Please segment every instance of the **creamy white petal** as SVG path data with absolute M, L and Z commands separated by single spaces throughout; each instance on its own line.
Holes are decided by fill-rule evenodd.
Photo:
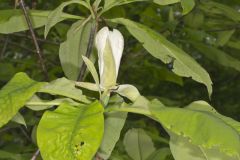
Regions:
M 109 31 L 108 27 L 105 27 L 101 29 L 97 34 L 95 39 L 95 43 L 98 53 L 98 59 L 99 57 L 98 62 L 99 66 L 100 78 L 102 75 L 104 70 L 104 66 L 103 57 L 104 51 L 106 44 L 107 39 L 109 35 Z
M 114 30 L 109 32 L 109 38 L 108 36 L 112 50 L 113 56 L 115 61 L 116 69 L 116 77 L 118 76 L 118 72 L 120 64 L 120 62 L 122 57 L 124 46 L 124 38 L 123 36 L 118 30 L 114 29 Z

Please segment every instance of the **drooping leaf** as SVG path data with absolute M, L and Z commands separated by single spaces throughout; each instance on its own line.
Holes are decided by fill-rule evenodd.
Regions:
M 86 2 L 77 0 L 71 0 L 66 2 L 61 3 L 61 5 L 56 8 L 56 9 L 49 13 L 45 26 L 45 30 L 44 34 L 45 38 L 47 37 L 48 33 L 52 27 L 56 25 L 59 22 L 65 19 L 60 18 L 66 13 L 63 13 L 63 9 L 67 6 L 71 4 L 77 3 L 78 4 L 86 7 L 87 8 L 88 8 L 88 4 Z
M 174 72 L 179 75 L 185 77 L 191 77 L 196 81 L 205 84 L 207 87 L 209 95 L 211 95 L 212 91 L 212 82 L 210 78 L 208 73 L 192 58 L 179 48 L 172 43 L 167 40 L 161 35 L 147 27 L 141 24 L 131 21 L 127 19 L 119 18 L 115 19 L 111 19 L 110 21 L 116 23 L 123 24 L 128 30 L 138 41 L 142 43 L 144 48 L 152 55 L 157 58 L 161 60 L 165 63 L 169 63 L 173 61 L 174 61 L 173 68 L 173 72 Z
M 0 13 L 0 33 L 7 34 L 11 33 L 16 32 L 24 31 L 29 29 L 24 16 L 22 10 L 16 9 L 12 10 L 1 10 Z M 36 28 L 44 26 L 47 21 L 48 13 L 49 15 L 50 11 L 32 10 L 29 10 L 29 14 L 31 18 L 33 26 L 33 28 Z M 65 13 L 61 15 L 59 21 L 61 21 L 68 18 L 71 19 L 81 19 L 81 17 L 68 14 Z
M 87 105 L 72 106 L 67 103 L 62 104 L 59 108 L 52 112 L 48 111 L 44 113 L 37 130 L 37 140 L 43 159 L 52 160 L 71 160 L 75 159 L 82 160 L 91 160 L 97 151 L 98 147 L 100 146 L 104 130 L 104 124 L 103 109 L 102 105 L 98 102 L 94 102 L 93 104 Z
M 38 92 L 46 93 L 54 95 L 58 95 L 74 99 L 75 100 L 86 103 L 90 103 L 90 102 L 85 95 L 83 95 L 81 90 L 75 87 L 75 82 L 67 79 L 65 78 L 60 78 L 56 80 L 48 84 L 47 84 L 41 88 Z
M 197 110 L 194 110 L 186 108 L 177 108 L 159 107 L 156 105 L 150 107 L 151 111 L 154 119 L 159 121 L 167 130 L 170 133 L 172 133 L 179 137 L 185 137 L 195 146 L 203 148 L 207 153 L 212 151 L 217 152 L 221 152 L 223 155 L 228 156 L 234 159 L 239 158 L 240 154 L 240 139 L 238 131 L 236 130 L 222 119 L 205 112 Z
M 105 125 L 104 132 L 103 140 L 102 142 L 99 150 L 98 153 L 99 156 L 104 159 L 108 159 L 110 156 L 118 140 L 119 140 L 121 131 L 124 126 L 127 117 L 127 113 L 117 112 L 111 112 L 105 114 L 105 120 L 104 127 Z
M 142 129 L 130 129 L 126 134 L 124 138 L 124 143 L 125 149 L 130 157 L 134 160 L 146 160 L 155 150 L 154 144 L 153 143 L 151 137 L 147 135 L 145 131 Z
M 67 34 L 67 39 L 65 42 L 61 43 L 59 51 L 59 55 L 62 67 L 65 74 L 69 79 L 77 81 L 78 77 L 83 61 L 81 56 L 86 54 L 86 53 L 90 35 L 91 30 L 92 22 L 87 20 L 80 20 L 78 21 L 72 25 Z
M 38 91 L 44 83 L 37 82 L 31 79 L 24 73 L 17 73 L 0 91 L 0 127 L 1 127 L 14 117 L 18 112 L 19 109 L 24 106 L 27 101 L 34 95 L 34 93 Z
M 192 45 L 208 58 L 224 66 L 233 68 L 239 71 L 240 71 L 240 62 L 239 60 L 235 58 L 230 55 L 229 55 L 223 51 L 222 51 L 219 49 L 212 46 L 206 45 L 202 43 L 195 42 L 191 42 Z

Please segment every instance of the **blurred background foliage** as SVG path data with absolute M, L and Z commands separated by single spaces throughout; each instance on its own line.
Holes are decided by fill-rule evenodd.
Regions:
M 206 69 L 210 75 L 213 82 L 213 94 L 210 101 L 204 86 L 188 78 L 182 78 L 176 75 L 172 71 L 172 64 L 165 65 L 161 61 L 154 58 L 146 52 L 138 42 L 123 28 L 119 28 L 122 32 L 125 38 L 125 49 L 120 70 L 119 83 L 127 83 L 135 85 L 143 95 L 151 98 L 156 97 L 162 100 L 166 105 L 173 106 L 184 106 L 195 100 L 203 100 L 207 101 L 219 111 L 220 113 L 240 121 L 240 38 L 240 0 L 196 0 L 196 5 L 192 12 L 184 16 L 181 13 L 182 10 L 180 4 L 158 7 L 160 6 L 148 3 L 134 3 L 126 6 L 116 7 L 112 9 L 104 15 L 105 18 L 122 17 L 127 17 L 131 19 L 142 23 L 163 34 L 166 38 L 188 53 Z M 2 86 L 16 73 L 21 71 L 28 73 L 31 78 L 38 80 L 45 80 L 39 67 L 35 49 L 28 31 L 6 35 L 0 34 L 0 86 Z M 37 149 L 35 138 L 35 128 L 42 114 L 23 109 L 22 112 L 26 120 L 28 127 L 20 126 L 12 122 L 4 128 L 0 129 L 0 154 L 2 158 L 9 153 L 1 151 L 2 150 L 16 153 L 14 159 L 19 158 L 19 154 L 24 154 L 24 158 L 29 159 Z M 59 44 L 65 40 L 67 31 L 73 22 L 69 20 L 60 23 L 52 29 L 47 39 L 44 39 L 44 29 L 43 27 L 36 30 L 37 35 L 40 46 L 44 54 L 49 75 L 51 80 L 64 76 L 60 63 L 58 55 Z M 154 122 L 146 118 L 139 116 L 131 115 L 123 132 L 125 132 L 130 128 L 144 128 L 153 139 L 156 144 L 163 147 L 167 146 L 165 139 L 157 138 L 159 134 L 164 135 L 166 134 L 162 131 L 157 130 L 154 126 L 159 125 Z M 27 6 L 32 9 L 45 10 L 52 10 L 65 1 L 61 0 L 26 0 Z M 76 5 L 71 5 L 64 10 L 69 13 L 73 13 L 77 15 L 84 15 L 88 14 L 85 9 Z M 0 9 L 13 9 L 15 4 L 14 0 L 0 0 Z M 124 153 L 124 149 L 114 150 L 114 154 Z M 121 140 L 117 146 L 122 146 Z M 0 22 L 2 17 L 0 14 Z

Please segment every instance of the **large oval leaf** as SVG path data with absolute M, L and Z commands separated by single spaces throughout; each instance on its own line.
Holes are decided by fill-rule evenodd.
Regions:
M 237 130 L 236 130 L 231 126 L 223 120 L 213 115 L 199 110 L 195 110 L 187 108 L 183 109 L 184 108 L 172 108 L 162 107 L 160 108 L 156 105 L 150 107 L 152 114 L 154 119 L 158 120 L 170 133 L 173 133 L 180 137 L 188 139 L 191 144 L 204 149 L 214 149 L 234 158 L 239 158 L 240 154 L 240 138 Z
M 185 77 L 191 77 L 196 81 L 202 83 L 206 85 L 210 96 L 212 92 L 212 82 L 210 78 L 208 73 L 192 58 L 182 50 L 172 43 L 170 42 L 161 35 L 158 33 L 143 25 L 124 18 L 118 18 L 116 19 L 111 19 L 110 21 L 112 22 L 121 24 L 125 26 L 128 30 L 138 41 L 142 43 L 144 48 L 152 55 L 157 58 L 161 60 L 165 63 L 170 63 L 173 59 L 174 61 L 173 72 L 174 72 L 179 75 Z
M 104 128 L 103 106 L 99 102 L 95 102 L 90 105 L 86 105 L 72 106 L 67 103 L 63 103 L 59 108 L 52 112 L 48 111 L 44 113 L 37 130 L 37 137 L 38 145 L 40 149 L 42 157 L 46 160 L 91 160 L 97 151 L 102 139 Z
M 65 13 L 64 14 L 63 9 L 67 6 L 71 4 L 77 3 L 77 4 L 85 6 L 87 8 L 89 7 L 87 3 L 83 1 L 75 0 L 71 0 L 66 2 L 61 3 L 61 5 L 60 5 L 48 15 L 45 26 L 45 30 L 44 34 L 45 38 L 47 37 L 48 33 L 52 27 L 58 23 L 59 22 L 63 20 L 62 17 Z
M 130 129 L 126 134 L 124 138 L 124 143 L 125 149 L 129 155 L 133 160 L 146 160 L 155 150 L 154 144 L 153 143 L 151 137 L 147 135 L 145 131 L 142 129 Z
M 83 61 L 81 56 L 86 54 L 86 53 L 90 35 L 92 23 L 91 21 L 84 20 L 80 20 L 78 21 L 72 25 L 67 34 L 67 39 L 65 42 L 61 43 L 59 51 L 59 55 L 62 67 L 65 74 L 69 79 L 77 81 L 78 77 Z
M 171 138 L 170 143 L 171 151 L 173 155 L 175 160 L 216 160 L 239 160 L 236 158 L 230 157 L 220 152 L 219 150 L 215 149 L 208 149 L 198 146 L 191 144 L 187 138 L 184 138 L 180 136 L 177 136 L 173 134 L 171 134 Z
M 7 85 L 4 86 L 0 92 L 0 127 L 1 127 L 14 117 L 17 113 L 20 108 L 24 106 L 27 101 L 34 95 L 34 93 L 38 91 L 44 83 L 37 82 L 31 79 L 24 73 L 17 73 L 10 81 Z
M 209 159 L 214 160 L 223 160 L 227 159 L 232 160 L 240 160 L 240 139 L 239 135 L 240 131 L 240 123 L 232 119 L 219 114 L 213 109 L 210 105 L 203 101 L 198 101 L 191 104 L 185 108 L 173 108 L 165 107 L 162 103 L 157 100 L 149 101 L 143 97 L 140 96 L 136 102 L 131 105 L 122 105 L 118 107 L 110 107 L 108 111 L 116 111 L 129 112 L 141 114 L 148 116 L 161 123 L 166 129 L 171 137 L 171 141 L 174 151 L 172 149 L 173 154 L 177 157 L 184 159 L 189 157 L 189 160 L 194 157 L 197 160 L 203 160 L 199 158 L 206 158 L 206 154 Z M 197 154 L 194 156 L 191 154 Z
M 99 150 L 98 153 L 99 156 L 104 159 L 108 159 L 110 157 L 113 150 L 118 140 L 119 140 L 122 129 L 123 128 L 127 117 L 127 113 L 117 112 L 113 112 L 109 113 L 106 113 L 105 116 L 105 124 L 103 141 L 102 142 Z
M 63 77 L 53 81 L 52 82 L 45 85 L 37 92 L 46 93 L 48 93 L 52 95 L 58 95 L 74 99 L 75 100 L 86 103 L 90 103 L 91 101 L 87 99 L 88 98 L 84 95 L 83 94 L 81 90 L 75 87 L 75 82 L 67 79 Z
M 222 120 L 230 126 L 233 127 L 240 135 L 240 122 L 237 121 L 231 118 L 224 116 L 220 114 L 211 106 L 206 102 L 204 101 L 197 101 L 195 102 L 194 102 L 188 105 L 186 108 L 191 109 L 197 111 L 206 112 L 204 113 L 211 114 L 213 116 L 220 118 Z
M 17 9 L 13 9 L 15 10 L 1 10 L 0 13 L 0 33 L 7 34 L 11 33 L 16 32 L 24 31 L 29 29 L 22 11 Z M 52 12 L 50 11 L 33 10 L 29 10 L 29 14 L 31 18 L 33 26 L 33 28 L 36 28 L 44 26 L 47 21 L 48 14 Z M 61 14 L 59 21 L 61 21 L 68 18 L 76 19 L 80 19 L 81 17 L 68 14 L 64 13 L 65 14 Z

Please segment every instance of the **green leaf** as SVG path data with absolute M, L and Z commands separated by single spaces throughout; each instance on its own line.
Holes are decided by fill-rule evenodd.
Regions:
M 11 33 L 16 32 L 24 31 L 29 29 L 24 16 L 22 10 L 16 9 L 12 10 L 1 10 L 0 13 L 0 33 L 7 34 Z M 33 10 L 29 10 L 29 14 L 31 17 L 33 28 L 36 28 L 44 26 L 47 21 L 47 18 L 50 12 L 50 11 Z M 65 13 L 61 15 L 60 19 L 61 21 L 68 18 L 77 19 L 81 19 L 81 17 L 68 14 Z
M 227 44 L 227 46 L 232 48 L 240 50 L 240 41 L 229 41 Z
M 206 1 L 208 2 L 203 2 L 199 7 L 207 12 L 215 11 L 215 10 L 219 11 L 217 13 L 221 12 L 219 13 L 224 16 L 227 17 L 232 20 L 238 22 L 240 21 L 240 13 L 236 10 L 224 4 L 211 1 Z
M 113 92 L 119 93 L 118 94 L 127 98 L 133 102 L 137 100 L 137 99 L 140 95 L 139 91 L 138 90 L 135 86 L 127 84 L 123 84 L 125 85 L 119 85 L 117 90 Z
M 240 135 L 240 122 L 234 120 L 228 117 L 224 116 L 220 114 L 211 106 L 206 102 L 204 101 L 197 101 L 195 102 L 194 102 L 188 105 L 186 108 L 199 111 L 204 112 L 205 112 L 221 119 L 230 126 L 233 127 Z
M 150 107 L 151 111 L 154 119 L 159 121 L 167 130 L 169 133 L 173 133 L 179 137 L 186 137 L 189 141 L 192 144 L 205 150 L 213 150 L 221 153 L 225 155 L 236 159 L 240 157 L 240 140 L 239 133 L 231 126 L 223 120 L 213 115 L 199 110 L 195 110 L 187 108 L 175 108 L 159 107 L 156 105 Z
M 90 102 L 85 95 L 83 95 L 81 90 L 75 87 L 75 82 L 67 79 L 65 78 L 60 78 L 56 80 L 48 84 L 47 84 L 41 88 L 38 92 L 46 93 L 54 95 L 58 95 L 74 99 L 75 100 L 86 103 L 90 103 Z
M 105 2 L 103 10 L 102 9 L 101 14 L 109 10 L 114 7 L 127 4 L 135 2 L 150 1 L 148 0 L 106 0 L 103 2 Z
M 67 39 L 65 42 L 61 43 L 59 51 L 59 55 L 62 67 L 65 74 L 69 79 L 77 81 L 78 77 L 83 61 L 81 56 L 86 54 L 86 53 L 90 35 L 91 30 L 92 22 L 87 19 L 88 20 L 80 20 L 73 24 L 69 30 L 67 34 Z
M 1 150 L 0 151 L 0 159 L 4 159 L 5 160 L 5 159 L 10 160 L 23 160 L 23 158 L 20 154 L 16 154 Z
M 27 129 L 27 126 L 24 118 L 19 112 L 12 118 L 11 122 L 12 121 L 25 126 Z
M 235 32 L 235 30 L 230 30 L 228 31 L 223 31 L 218 33 L 218 35 L 217 42 L 216 42 L 218 46 L 223 46 L 228 43 L 228 42 L 232 36 Z
M 67 103 L 62 104 L 59 108 L 54 111 L 50 112 L 49 111 L 45 112 L 41 120 L 37 130 L 37 139 L 38 145 L 42 155 L 43 159 L 50 160 L 72 160 L 76 159 L 83 160 L 88 160 L 92 159 L 101 143 L 102 138 L 104 130 L 104 124 L 103 109 L 102 105 L 98 102 L 94 102 L 93 104 L 87 105 L 72 106 Z
M 83 82 L 76 82 L 76 86 L 89 90 L 94 91 L 99 91 L 99 85 L 95 84 L 97 83 Z
M 183 9 L 183 15 L 187 14 L 188 13 L 194 8 L 195 4 L 195 0 L 181 0 L 181 4 Z
M 87 57 L 83 56 L 82 55 L 83 60 L 85 63 L 88 69 L 92 75 L 97 87 L 100 97 L 101 97 L 101 92 L 100 83 L 99 79 L 98 74 L 94 65 Z M 88 84 L 90 84 L 89 82 Z M 92 89 L 94 89 L 93 87 Z
M 161 5 L 167 5 L 177 3 L 181 1 L 179 0 L 153 0 L 154 3 Z
M 185 108 L 169 108 L 164 106 L 160 101 L 156 100 L 149 101 L 143 97 L 141 95 L 136 102 L 132 104 L 128 105 L 124 104 L 120 106 L 116 107 L 110 107 L 105 111 L 116 111 L 129 112 L 146 115 L 161 123 L 166 130 L 167 130 L 171 137 L 175 135 L 178 139 L 187 138 L 187 140 L 191 145 L 193 150 L 192 152 L 189 148 L 185 149 L 181 146 L 177 149 L 179 153 L 188 152 L 186 153 L 191 153 L 195 150 L 194 147 L 200 149 L 200 158 L 204 154 L 209 157 L 222 158 L 219 160 L 225 160 L 224 157 L 229 157 L 229 160 L 235 160 L 240 159 L 240 149 L 240 139 L 239 135 L 240 131 L 240 123 L 230 118 L 221 115 L 214 110 L 210 105 L 203 101 L 198 101 L 191 104 Z M 184 155 L 184 157 L 189 157 L 191 155 Z M 150 109 L 151 113 L 148 113 Z
M 102 12 L 100 13 L 103 13 L 109 10 L 114 7 L 127 4 L 135 2 L 152 2 L 152 0 L 105 0 L 104 8 Z M 179 0 L 153 0 L 154 3 L 161 5 L 167 5 L 177 3 L 181 1 Z
M 105 114 L 105 120 L 104 127 L 105 125 L 104 131 L 104 135 L 103 140 L 100 147 L 98 154 L 101 158 L 106 159 L 108 159 L 110 156 L 118 140 L 119 140 L 121 131 L 124 126 L 127 117 L 127 113 L 117 112 L 111 112 Z
M 195 0 L 153 0 L 154 3 L 161 5 L 168 5 L 176 3 L 181 2 L 182 8 L 183 8 L 183 12 L 182 14 L 184 15 L 188 13 L 194 8 L 195 4 Z
M 34 96 L 26 103 L 26 107 L 32 110 L 36 111 L 45 110 L 53 107 L 54 106 L 58 106 L 64 102 L 68 102 L 69 104 L 74 105 L 74 106 L 80 104 L 78 103 L 73 100 L 69 98 L 53 99 L 55 100 L 49 101 L 40 99 L 39 97 L 35 95 L 36 96 Z
M 88 4 L 86 2 L 77 0 L 73 0 L 65 2 L 64 2 L 54 10 L 49 14 L 45 25 L 45 30 L 44 34 L 45 38 L 47 37 L 48 33 L 52 27 L 56 25 L 59 22 L 63 20 L 65 20 L 60 17 L 66 13 L 63 13 L 63 9 L 67 6 L 71 4 L 77 3 L 77 4 L 85 6 L 87 8 L 88 8 Z
M 0 77 L 1 77 L 0 81 L 5 82 L 6 82 L 14 75 L 16 71 L 15 70 L 14 64 L 10 62 L 1 62 L 0 65 Z
M 191 42 L 192 45 L 208 58 L 224 66 L 233 68 L 239 71 L 240 71 L 240 61 L 237 59 L 229 55 L 223 51 L 212 46 L 206 45 L 202 43 L 195 42 Z
M 91 73 L 97 86 L 99 87 L 99 92 L 100 90 L 100 83 L 97 71 L 94 65 L 87 57 L 83 56 L 82 55 L 83 60 L 87 66 L 88 69 Z
M 203 12 L 197 11 L 193 11 L 195 12 L 192 12 L 188 14 L 185 16 L 184 17 L 184 22 L 186 25 L 186 27 L 183 27 L 185 28 L 183 29 L 188 31 L 189 30 L 194 33 L 198 33 L 200 37 L 201 36 L 205 36 L 203 35 L 206 34 L 203 30 L 195 30 L 201 28 L 205 21 L 205 14 L 204 16 Z M 188 26 L 192 28 L 187 28 Z
M 143 129 L 130 129 L 126 134 L 124 138 L 124 143 L 125 149 L 130 157 L 134 160 L 146 160 L 148 156 L 150 156 L 155 150 L 154 144 L 153 143 L 151 137 L 147 135 Z
M 196 81 L 205 84 L 207 87 L 209 95 L 211 95 L 212 91 L 212 82 L 210 78 L 208 73 L 192 58 L 182 50 L 164 38 L 163 36 L 147 27 L 141 24 L 131 21 L 127 19 L 119 18 L 115 19 L 110 19 L 111 22 L 123 24 L 128 30 L 139 42 L 143 44 L 143 46 L 150 54 L 166 63 L 170 63 L 173 59 L 174 61 L 173 72 L 177 74 L 178 75 L 185 77 L 191 77 Z
M 1 127 L 14 117 L 18 112 L 19 109 L 24 106 L 27 101 L 34 95 L 34 93 L 38 91 L 44 83 L 37 82 L 31 79 L 24 73 L 17 73 L 0 91 L 0 127 Z
M 121 103 L 121 105 L 109 105 L 105 110 L 105 112 L 118 111 L 125 112 L 129 112 L 139 114 L 150 116 L 151 114 L 150 109 L 149 111 L 149 106 L 150 104 L 153 105 L 152 103 L 154 103 L 156 101 L 152 102 L 148 101 L 145 97 L 141 96 L 139 96 L 134 103 L 126 104 L 128 103 Z M 164 105 L 159 103 L 159 102 L 157 103 L 158 107 L 164 107 Z
M 171 156 L 171 152 L 169 148 L 163 148 L 159 149 L 152 153 L 147 159 L 148 160 L 167 160 L 167 157 Z
M 233 158 L 226 155 L 222 153 L 215 149 L 208 149 L 191 144 L 187 138 L 185 138 L 178 136 L 172 134 L 171 137 L 170 144 L 171 150 L 175 160 L 197 160 L 237 160 L 237 158 Z

